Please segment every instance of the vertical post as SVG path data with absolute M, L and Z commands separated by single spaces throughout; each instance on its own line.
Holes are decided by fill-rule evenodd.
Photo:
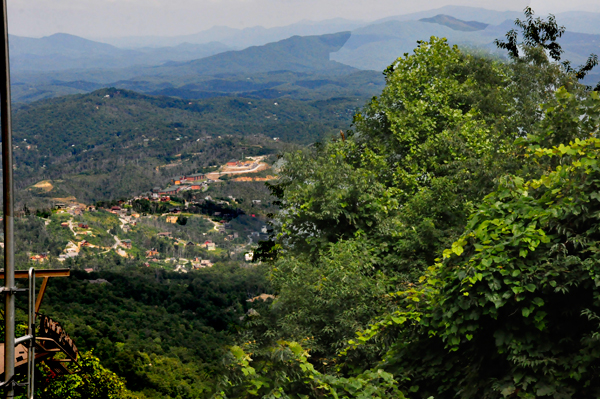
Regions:
M 28 312 L 28 334 L 31 338 L 29 342 L 28 355 L 28 376 L 27 399 L 34 399 L 35 365 L 35 334 L 36 312 L 35 274 L 35 269 L 30 267 L 29 271 Z
M 14 372 L 15 350 L 15 308 L 14 289 L 15 285 L 14 268 L 14 195 L 11 113 L 10 73 L 8 31 L 7 0 L 2 0 L 0 22 L 2 26 L 3 37 L 0 41 L 0 69 L 2 76 L 0 76 L 0 102 L 2 149 L 4 226 L 5 244 L 4 252 L 5 286 L 5 354 L 5 381 L 13 380 Z M 14 398 L 14 390 L 11 385 L 6 391 L 6 398 Z

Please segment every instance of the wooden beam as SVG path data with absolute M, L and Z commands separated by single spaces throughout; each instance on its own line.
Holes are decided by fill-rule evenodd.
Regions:
M 37 270 L 36 268 L 35 276 L 40 278 L 57 277 L 70 277 L 70 269 L 41 269 Z M 21 270 L 19 271 L 15 271 L 15 279 L 25 279 L 29 277 L 28 270 Z M 0 280 L 4 280 L 4 272 L 3 269 L 0 273 Z
M 41 304 L 42 301 L 44 296 L 48 281 L 49 281 L 49 277 L 44 277 L 40 290 L 37 297 L 35 307 L 35 311 L 36 315 L 38 314 Z M 37 278 L 37 273 L 36 276 Z

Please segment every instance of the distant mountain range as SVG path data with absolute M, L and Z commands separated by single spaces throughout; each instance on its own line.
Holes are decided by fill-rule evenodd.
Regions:
M 155 47 L 162 47 L 173 46 L 184 43 L 202 44 L 212 42 L 220 42 L 234 49 L 241 49 L 252 46 L 257 46 L 286 39 L 295 36 L 308 36 L 321 35 L 346 31 L 351 31 L 369 23 L 362 21 L 355 21 L 338 18 L 318 22 L 310 21 L 303 21 L 283 27 L 265 28 L 261 26 L 240 29 L 222 26 L 216 26 L 204 31 L 189 35 L 169 37 L 148 36 L 113 38 L 101 38 L 96 40 L 124 48 Z
M 60 33 L 38 39 L 11 35 L 9 40 L 11 57 L 11 65 L 14 70 L 22 71 L 40 71 L 74 69 L 122 68 L 138 65 L 155 65 L 171 61 L 184 61 L 206 57 L 215 54 L 230 50 L 230 47 L 218 42 L 211 42 L 200 44 L 180 44 L 176 46 L 163 48 L 141 48 L 133 50 L 123 49 L 104 43 L 97 42 L 67 34 Z
M 351 37 L 340 51 L 332 54 L 332 60 L 361 69 L 382 70 L 392 63 L 396 58 L 406 53 L 410 53 L 416 46 L 418 40 L 426 40 L 433 36 L 446 38 L 450 43 L 469 48 L 478 48 L 493 52 L 499 51 L 493 43 L 494 39 L 501 38 L 510 30 L 514 28 L 513 20 L 506 20 L 498 25 L 487 25 L 474 21 L 465 21 L 446 15 L 438 15 L 431 18 L 405 21 L 391 19 L 354 30 Z M 575 65 L 583 64 L 591 53 L 600 54 L 600 34 L 593 34 L 577 33 L 568 31 L 559 41 L 565 51 L 564 58 L 570 60 Z
M 440 25 L 446 26 L 454 30 L 471 32 L 472 31 L 478 31 L 483 30 L 490 25 L 485 23 L 474 21 L 463 21 L 451 16 L 442 14 L 439 14 L 434 17 L 430 18 L 423 18 L 418 21 L 423 22 L 436 23 Z
M 262 46 L 255 46 L 239 51 L 230 51 L 197 60 L 185 62 L 169 62 L 156 66 L 141 66 L 110 70 L 106 69 L 69 70 L 45 72 L 30 72 L 24 71 L 13 73 L 13 94 L 16 101 L 29 102 L 58 95 L 84 93 L 104 87 L 117 87 L 146 93 L 196 99 L 227 96 L 239 96 L 255 98 L 276 98 L 285 97 L 308 100 L 342 97 L 367 98 L 378 93 L 385 83 L 380 72 L 364 71 L 330 60 L 330 54 L 340 49 L 351 36 L 350 31 L 327 35 L 302 37 L 298 36 Z
M 330 54 L 340 50 L 351 36 L 350 32 L 337 33 L 318 36 L 295 36 L 281 41 L 260 46 L 255 46 L 239 51 L 231 51 L 192 61 L 181 63 L 169 63 L 160 68 L 160 74 L 166 73 L 176 75 L 181 75 L 250 74 L 273 71 L 314 72 L 350 73 L 354 71 L 352 67 L 330 60 Z
M 241 29 L 221 26 L 217 26 L 194 34 L 170 37 L 147 36 L 110 38 L 99 38 L 95 40 L 124 48 L 153 47 L 163 47 L 186 43 L 193 43 L 197 44 L 213 42 L 219 42 L 235 49 L 240 49 L 254 45 L 260 45 L 285 39 L 295 35 L 305 36 L 310 35 L 319 35 L 344 31 L 350 31 L 370 25 L 375 25 L 390 21 L 414 21 L 433 18 L 442 15 L 468 22 L 482 23 L 490 25 L 499 25 L 508 20 L 513 21 L 524 16 L 522 10 L 508 11 L 498 11 L 475 7 L 459 6 L 445 6 L 440 8 L 419 12 L 393 16 L 369 22 L 348 20 L 339 18 L 316 22 L 312 21 L 303 21 L 283 27 L 265 28 L 260 26 Z M 600 13 L 573 11 L 556 14 L 558 22 L 572 32 L 595 34 L 600 34 Z
M 339 19 L 319 22 L 303 22 L 284 27 L 266 29 L 261 27 L 244 29 L 217 27 L 190 36 L 169 38 L 130 38 L 129 44 L 145 44 L 143 48 L 127 49 L 66 34 L 58 34 L 38 39 L 11 36 L 11 59 L 13 74 L 13 91 L 15 100 L 28 102 L 64 94 L 83 93 L 109 86 L 124 88 L 151 94 L 160 94 L 189 98 L 205 98 L 237 95 L 261 98 L 287 97 L 312 100 L 326 98 L 331 95 L 364 97 L 375 94 L 383 82 L 380 72 L 400 56 L 413 50 L 419 40 L 428 40 L 431 36 L 446 37 L 450 43 L 465 47 L 497 51 L 492 42 L 514 27 L 513 20 L 522 16 L 522 12 L 501 12 L 470 7 L 447 6 L 439 9 L 387 18 L 371 23 Z M 600 34 L 568 32 L 561 40 L 566 58 L 576 65 L 584 63 L 590 53 L 600 54 Z M 600 21 L 600 14 L 567 13 L 556 17 L 559 23 L 572 26 L 579 17 L 583 22 L 578 29 L 600 32 L 600 22 L 596 28 L 593 21 Z

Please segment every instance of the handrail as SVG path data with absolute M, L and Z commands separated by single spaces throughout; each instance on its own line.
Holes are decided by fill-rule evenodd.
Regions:
M 64 268 L 62 269 L 52 269 L 40 270 L 36 271 L 36 277 L 40 278 L 51 277 L 70 277 L 70 269 Z M 29 278 L 29 271 L 19 270 L 21 271 L 15 271 L 15 279 L 22 279 Z M 4 270 L 0 270 L 0 280 L 3 280 L 5 278 L 4 274 Z
M 26 335 L 15 339 L 15 347 L 22 343 L 33 340 L 35 336 L 31 335 Z

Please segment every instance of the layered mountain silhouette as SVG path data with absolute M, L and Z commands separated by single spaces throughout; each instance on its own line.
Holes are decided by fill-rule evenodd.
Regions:
M 133 50 L 119 48 L 109 44 L 93 41 L 69 34 L 59 33 L 50 36 L 39 38 L 30 38 L 11 35 L 10 40 L 11 65 L 13 70 L 20 71 L 39 71 L 81 69 L 122 68 L 138 65 L 155 65 L 170 61 L 184 61 L 201 58 L 229 50 L 231 48 L 221 43 L 213 42 L 201 44 L 194 44 L 184 43 L 176 46 L 164 48 L 141 48 Z
M 187 74 L 191 73 L 199 75 L 230 74 L 246 74 L 261 73 L 270 71 L 321 72 L 351 72 L 355 68 L 330 60 L 330 54 L 341 49 L 351 36 L 351 32 L 342 32 L 340 33 L 308 37 L 295 36 L 281 41 L 260 46 L 255 46 L 239 51 L 231 51 L 196 60 L 183 63 L 170 63 L 160 68 L 161 73 Z
M 434 17 L 430 18 L 423 18 L 418 21 L 424 22 L 435 23 L 441 25 L 446 26 L 454 30 L 461 31 L 478 31 L 483 30 L 490 25 L 485 23 L 474 21 L 463 21 L 454 17 L 448 15 L 440 14 Z
M 450 44 L 499 53 L 493 43 L 494 39 L 501 38 L 514 26 L 514 19 L 523 16 L 521 11 L 495 11 L 472 7 L 447 6 L 438 9 L 391 17 L 368 23 L 340 19 L 317 22 L 303 21 L 286 27 L 268 28 L 258 27 L 242 29 L 217 27 L 192 35 L 169 38 L 129 38 L 133 41 L 154 46 L 128 49 L 64 34 L 58 34 L 39 39 L 11 36 L 11 50 L 15 100 L 30 101 L 64 94 L 81 93 L 107 86 L 114 86 L 149 93 L 195 98 L 207 98 L 216 96 L 245 95 L 273 98 L 288 96 L 295 98 L 321 98 L 328 92 L 338 95 L 365 95 L 381 84 L 381 72 L 398 57 L 411 52 L 420 40 L 429 40 L 430 36 L 445 37 Z M 600 14 L 571 12 L 557 15 L 558 24 L 565 24 L 569 31 L 559 40 L 565 51 L 564 57 L 576 65 L 584 63 L 590 53 L 600 54 L 600 35 L 589 32 L 600 32 Z M 369 85 L 367 89 L 351 87 L 365 82 Z M 161 47 L 169 43 L 178 45 Z M 356 70 L 377 72 L 363 73 Z M 342 32 L 330 33 L 338 29 Z

